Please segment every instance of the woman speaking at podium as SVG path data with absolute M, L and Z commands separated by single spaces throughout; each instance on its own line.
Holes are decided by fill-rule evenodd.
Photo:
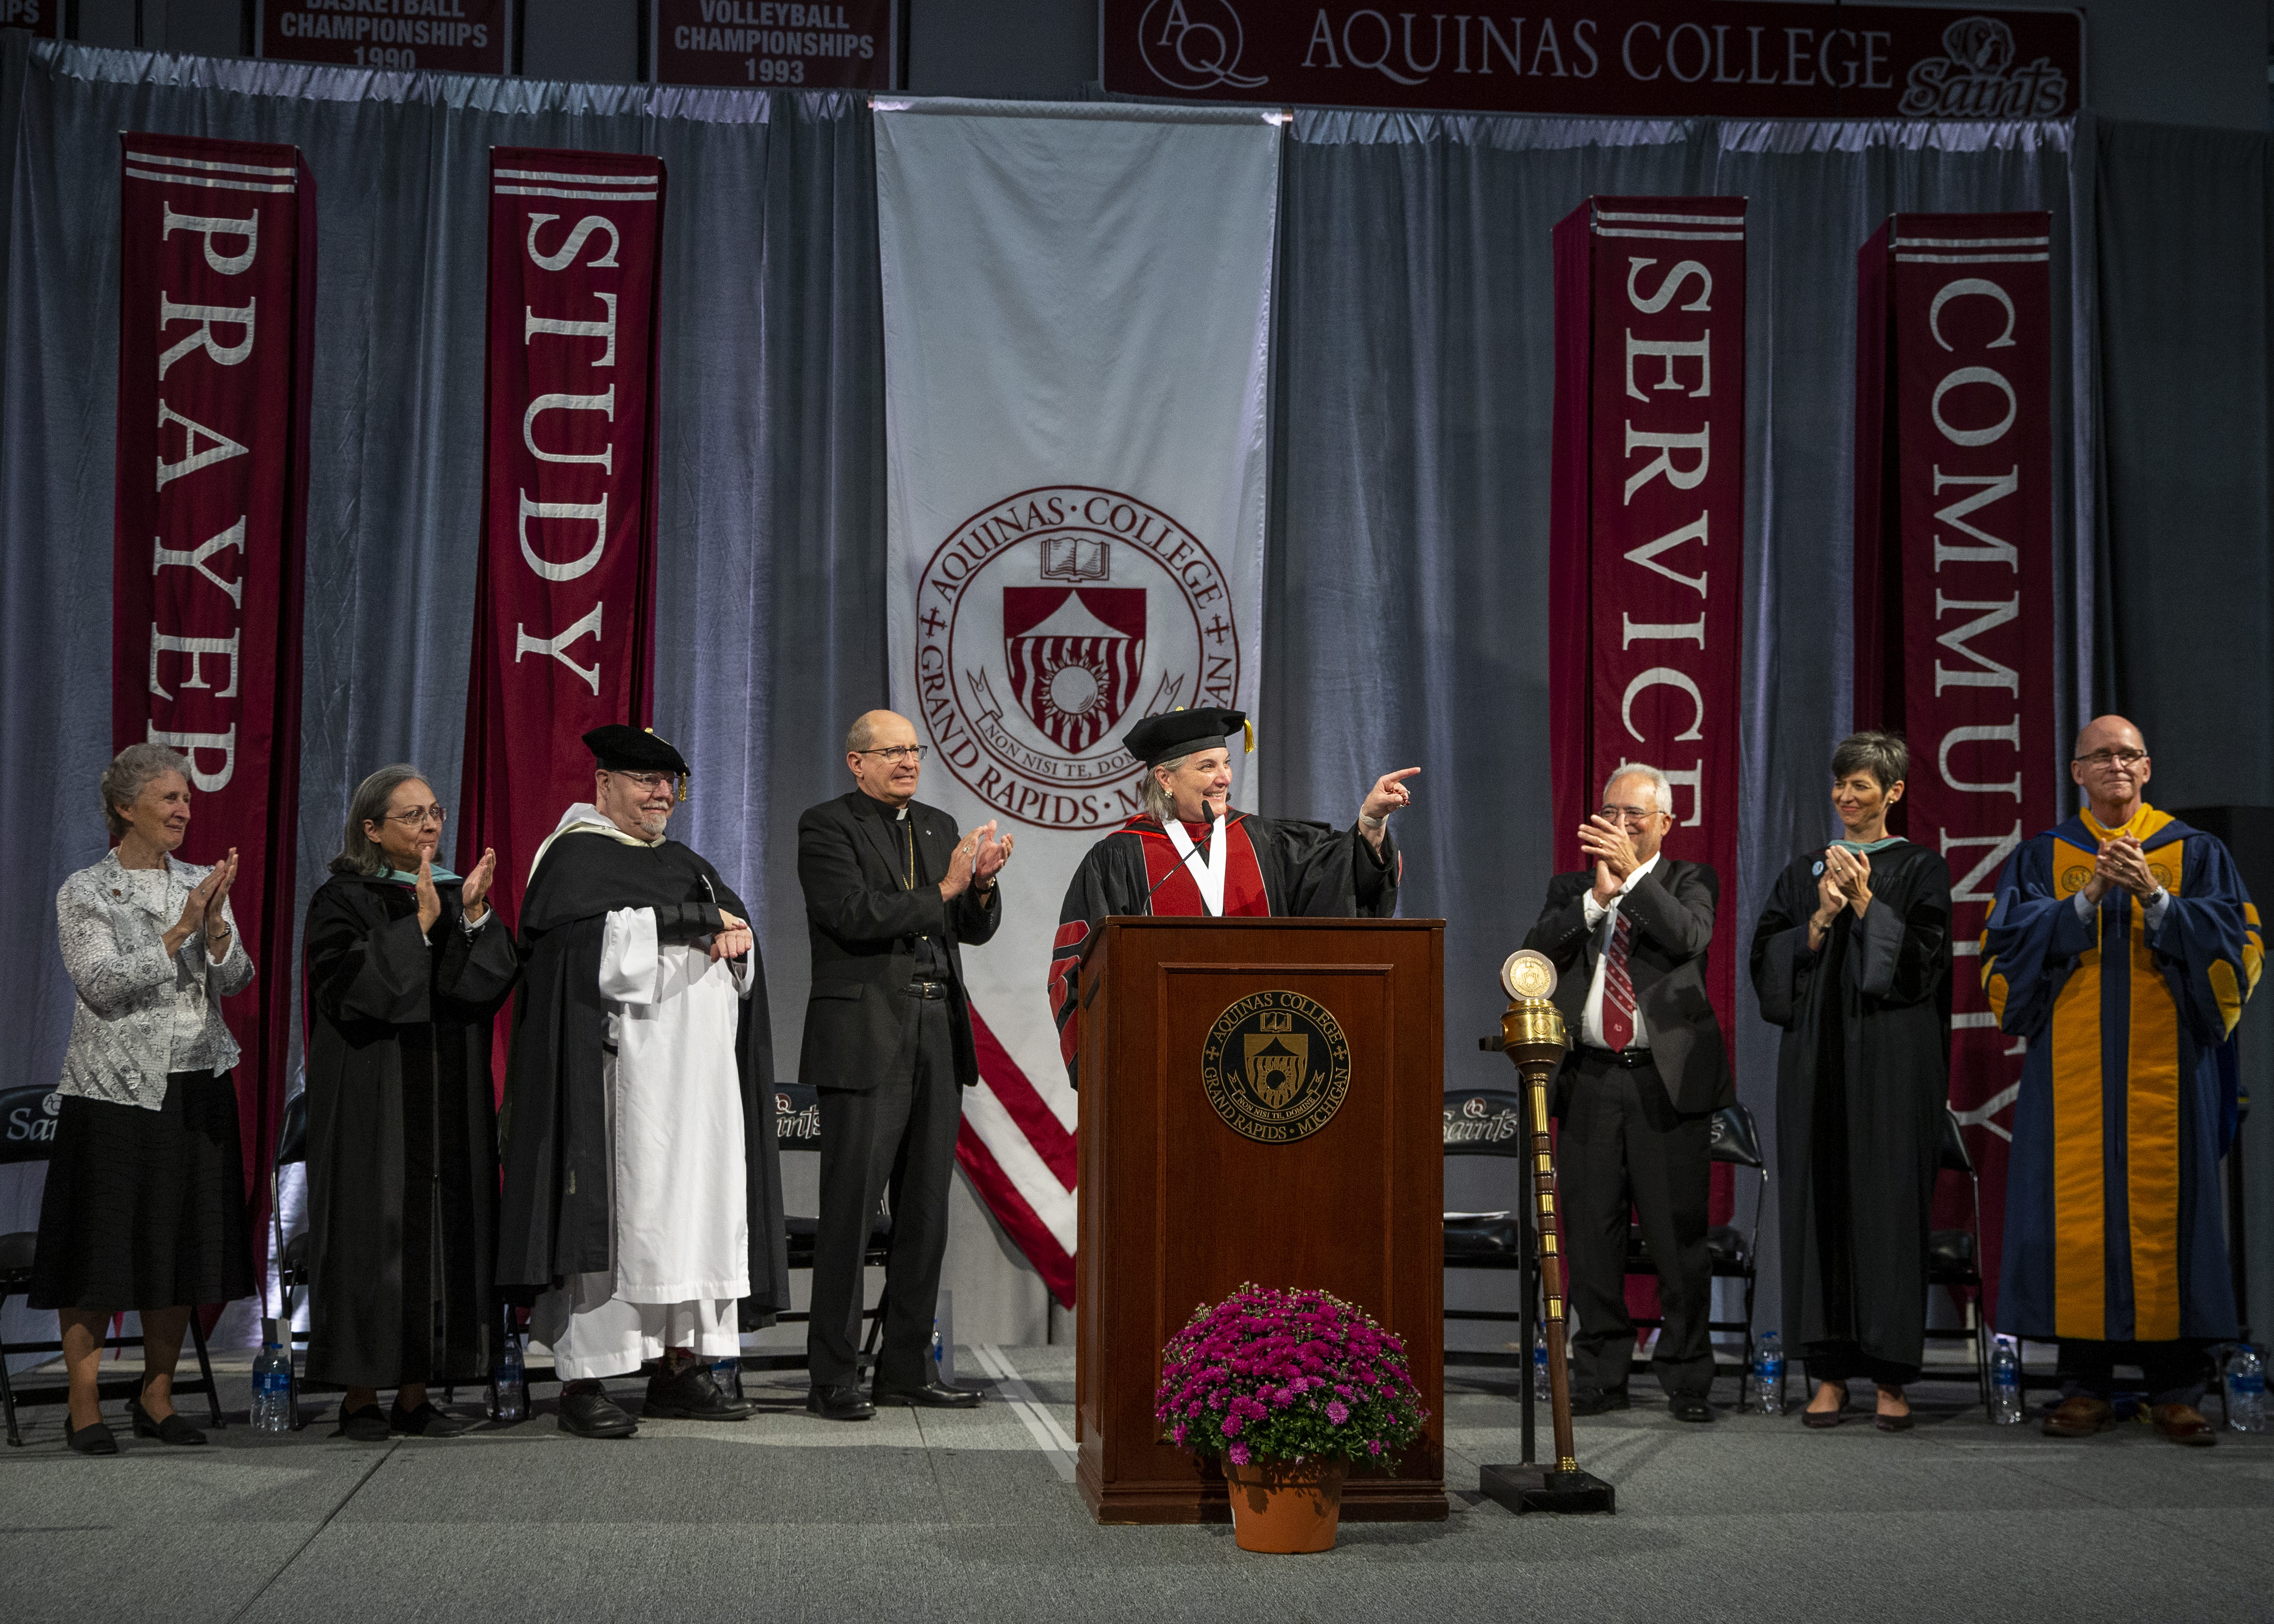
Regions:
M 1385 918 L 1395 915 L 1401 858 L 1386 826 L 1389 815 L 1412 801 L 1405 782 L 1420 770 L 1413 767 L 1382 775 L 1367 793 L 1354 824 L 1338 832 L 1323 823 L 1266 818 L 1230 808 L 1232 733 L 1247 734 L 1245 712 L 1197 707 L 1144 718 L 1122 740 L 1144 769 L 1145 812 L 1097 841 L 1076 869 L 1065 896 L 1053 946 L 1049 991 L 1070 1084 L 1076 1086 L 1080 1030 L 1076 993 L 1082 948 L 1103 919 L 1110 915 L 1247 917 L 1271 916 Z

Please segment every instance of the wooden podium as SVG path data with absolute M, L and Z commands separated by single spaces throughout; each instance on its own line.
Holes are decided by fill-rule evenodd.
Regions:
M 1367 1310 L 1401 1339 L 1431 1419 L 1394 1476 L 1352 1470 L 1341 1515 L 1353 1520 L 1438 1520 L 1449 1513 L 1442 1479 L 1442 921 L 1130 917 L 1104 920 L 1081 972 L 1076 1417 L 1081 1492 L 1101 1523 L 1228 1522 L 1227 1490 L 1217 1467 L 1160 1440 L 1153 1410 L 1161 1349 L 1201 1303 L 1219 1300 L 1242 1285 L 1324 1289 Z

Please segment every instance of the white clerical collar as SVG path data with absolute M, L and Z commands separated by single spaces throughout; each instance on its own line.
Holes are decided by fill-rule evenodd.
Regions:
M 1207 914 L 1221 918 L 1229 867 L 1224 818 L 1219 814 L 1210 836 L 1209 853 L 1205 861 L 1196 861 L 1196 847 L 1178 817 L 1163 820 L 1163 827 L 1181 862 L 1192 872 L 1199 889 Z

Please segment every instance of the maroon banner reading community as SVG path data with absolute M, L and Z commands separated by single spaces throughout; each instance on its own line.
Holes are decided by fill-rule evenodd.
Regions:
M 1108 91 L 1141 95 L 1306 104 L 1619 116 L 1984 118 L 2063 117 L 2083 105 L 2083 18 L 2081 11 L 1952 10 L 1882 4 L 1800 7 L 1763 0 L 1555 0 L 1498 10 L 1416 11 L 1314 0 L 1103 0 L 1100 73 Z
M 316 258 L 314 180 L 293 147 L 131 132 L 122 135 L 121 289 L 114 548 L 113 748 L 151 741 L 179 749 L 190 762 L 197 806 L 180 857 L 209 865 L 236 848 L 241 864 L 230 901 L 258 973 L 251 996 L 230 1001 L 223 1011 L 244 1054 L 235 1074 L 257 1258 L 265 1252 L 269 1164 L 286 1088 L 295 917 L 302 602 Z
M 492 150 L 484 505 L 458 849 L 462 873 L 489 846 L 498 854 L 493 898 L 512 921 L 538 847 L 573 802 L 591 801 L 594 769 L 580 735 L 605 723 L 646 725 L 651 716 L 656 419 L 654 408 L 660 231 L 666 177 L 661 161 L 641 155 L 497 147 Z
M 2037 212 L 1992 214 L 1896 214 L 1860 252 L 1856 545 L 1856 726 L 1901 728 L 1912 748 L 1912 769 L 1897 828 L 1943 853 L 1952 871 L 1954 960 L 1950 1104 L 1961 1120 L 1980 1180 L 1986 1312 L 1994 1324 L 2007 1147 L 2025 1046 L 1999 1032 L 1979 981 L 1980 940 L 2002 864 L 2022 840 L 2056 822 L 2058 739 L 2053 709 L 2051 215 Z M 1945 1190 L 1936 1227 L 1964 1228 L 1970 1192 Z

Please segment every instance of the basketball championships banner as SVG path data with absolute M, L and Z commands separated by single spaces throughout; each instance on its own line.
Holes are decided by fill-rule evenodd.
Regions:
M 1138 718 L 1184 705 L 1255 707 L 1265 519 L 1269 300 L 1279 158 L 1277 115 L 1088 106 L 1036 109 L 878 101 L 875 117 L 885 329 L 892 700 L 930 747 L 918 797 L 951 811 L 962 830 L 994 820 L 1017 838 L 1003 926 L 990 945 L 966 953 L 983 1082 L 968 1093 L 958 1156 L 968 1178 L 1062 1303 L 1073 1302 L 1076 1114 L 1045 993 L 1059 901 L 1082 854 L 1140 809 L 1140 769 L 1119 740 Z M 1233 801 L 1253 808 L 1252 774 L 1236 755 Z
M 1582 866 L 1576 835 L 1615 770 L 1631 762 L 1660 768 L 1673 783 L 1675 823 L 1664 843 L 1668 856 L 1711 864 L 1721 885 L 1706 983 L 1727 1041 L 1734 1042 L 1736 971 L 1744 936 L 1736 913 L 1745 387 L 1745 201 L 1733 198 L 1593 198 L 1555 227 L 1556 385 L 1551 493 L 1550 742 L 1557 867 Z
M 660 230 L 666 178 L 661 161 L 638 154 L 492 148 L 484 508 L 459 831 L 460 871 L 469 870 L 486 846 L 497 853 L 493 899 L 512 921 L 538 846 L 573 801 L 591 800 L 592 768 L 580 735 L 605 723 L 647 726 L 651 714 L 657 425 L 654 407 Z
M 2025 1045 L 1999 1033 L 1979 981 L 1980 941 L 2000 868 L 2019 842 L 2057 821 L 2053 641 L 2050 214 L 2038 212 L 2005 214 L 1896 214 L 1860 251 L 1856 550 L 1856 726 L 1903 730 L 1913 763 L 1896 828 L 1946 856 L 1954 883 L 1951 1096 L 1980 1178 L 1986 1309 L 1994 1322 L 2007 1145 Z M 1963 1227 L 1969 1193 L 1952 1187 L 1936 1224 Z
M 286 1087 L 293 975 L 303 573 L 316 259 L 314 181 L 294 147 L 129 132 L 122 136 L 121 290 L 114 546 L 113 748 L 151 741 L 172 746 L 189 760 L 198 807 L 180 855 L 204 865 L 239 853 L 230 906 L 258 971 L 252 996 L 229 1001 L 223 1011 L 244 1055 L 235 1073 L 257 1252 L 265 1251 L 267 1173 Z

